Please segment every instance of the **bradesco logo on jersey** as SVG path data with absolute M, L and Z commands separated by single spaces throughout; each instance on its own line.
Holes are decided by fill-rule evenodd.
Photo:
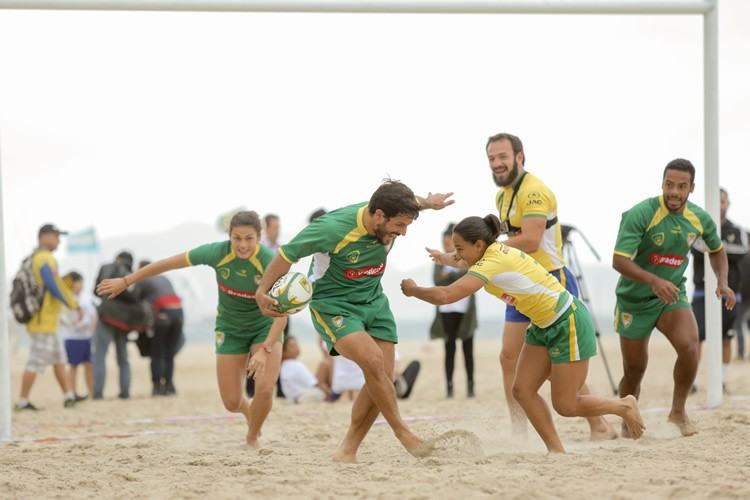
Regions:
M 686 258 L 682 256 L 678 256 L 667 254 L 659 254 L 653 253 L 649 256 L 649 260 L 652 265 L 663 266 L 675 268 L 680 267 L 683 263 Z
M 344 277 L 349 280 L 353 280 L 365 277 L 374 277 L 383 274 L 385 267 L 385 263 L 382 263 L 376 266 L 366 266 L 354 269 L 350 268 L 344 270 Z

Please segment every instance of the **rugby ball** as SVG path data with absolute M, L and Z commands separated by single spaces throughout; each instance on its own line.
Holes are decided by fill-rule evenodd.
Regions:
M 277 310 L 282 313 L 293 314 L 298 312 L 305 308 L 312 298 L 312 285 L 308 279 L 302 274 L 298 272 L 291 272 L 282 276 L 274 283 L 269 292 L 270 296 L 278 301 Z

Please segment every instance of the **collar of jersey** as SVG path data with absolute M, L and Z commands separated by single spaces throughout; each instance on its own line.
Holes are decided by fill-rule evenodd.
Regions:
M 219 264 L 219 266 L 227 264 L 233 260 L 238 258 L 233 249 L 230 249 L 230 254 L 222 260 Z M 260 250 L 260 243 L 256 245 L 254 253 L 246 260 L 251 261 L 257 256 Z

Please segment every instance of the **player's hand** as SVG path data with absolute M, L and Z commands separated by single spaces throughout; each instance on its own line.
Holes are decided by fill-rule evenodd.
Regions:
M 651 286 L 652 290 L 661 301 L 666 304 L 674 304 L 677 302 L 679 295 L 679 288 L 669 281 L 659 278 L 657 278 L 655 282 Z
M 261 313 L 265 316 L 272 317 L 283 317 L 287 315 L 281 313 L 277 310 L 278 302 L 277 300 L 264 293 L 261 293 L 256 291 L 255 298 Z
M 128 288 L 125 278 L 114 278 L 102 280 L 96 288 L 96 292 L 100 297 L 105 298 L 113 299 L 116 297 Z
M 455 255 L 453 254 L 445 253 L 438 250 L 425 247 L 425 248 L 433 262 L 442 265 L 455 266 L 456 262 Z
M 444 208 L 450 205 L 454 204 L 455 200 L 448 199 L 454 194 L 453 192 L 445 193 L 430 193 L 424 199 L 424 203 L 422 208 L 427 208 L 435 210 L 439 210 Z
M 246 368 L 247 374 L 247 378 L 253 378 L 254 380 L 259 376 L 263 374 L 266 366 L 267 354 L 262 345 L 256 352 L 249 360 Z
M 415 281 L 411 279 L 403 279 L 400 286 L 401 286 L 402 293 L 406 296 L 410 297 L 414 295 L 414 290 L 418 287 Z
M 736 297 L 734 291 L 727 286 L 718 286 L 716 290 L 716 295 L 720 300 L 723 296 L 725 302 L 725 306 L 727 310 L 731 310 L 735 307 L 736 303 Z

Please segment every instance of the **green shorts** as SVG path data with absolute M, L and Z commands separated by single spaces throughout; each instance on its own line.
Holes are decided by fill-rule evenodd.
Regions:
M 531 324 L 526 332 L 525 340 L 526 344 L 546 347 L 551 361 L 553 364 L 568 363 L 588 359 L 596 355 L 597 351 L 596 344 L 596 334 L 595 327 L 587 309 L 578 299 L 574 299 L 573 304 L 550 326 L 543 328 Z
M 262 343 L 267 339 L 272 323 L 268 318 L 263 317 L 263 319 L 251 323 L 245 328 L 241 329 L 225 325 L 217 324 L 215 330 L 215 350 L 216 354 L 226 354 L 233 355 L 250 353 L 252 345 Z M 280 336 L 279 341 L 283 342 L 283 336 Z
M 675 304 L 665 304 L 657 297 L 649 299 L 630 299 L 617 296 L 615 311 L 615 330 L 619 335 L 632 340 L 642 340 L 648 337 L 655 327 L 660 316 L 669 311 L 682 308 L 692 308 L 686 294 L 684 287 L 680 287 L 679 298 Z
M 341 300 L 331 299 L 313 300 L 310 305 L 311 316 L 314 327 L 326 344 L 331 355 L 339 355 L 334 348 L 335 343 L 348 334 L 364 331 L 374 338 L 393 343 L 398 343 L 396 324 L 386 296 L 384 294 L 367 304 L 354 304 Z

